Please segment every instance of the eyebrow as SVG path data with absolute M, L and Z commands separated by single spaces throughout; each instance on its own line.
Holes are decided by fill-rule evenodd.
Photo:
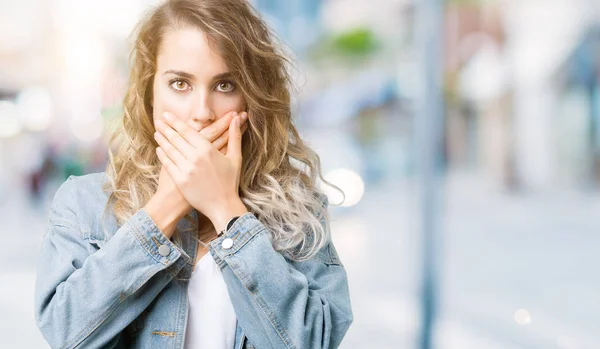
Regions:
M 174 74 L 194 81 L 195 77 L 193 74 L 183 71 L 173 70 L 168 70 L 163 73 L 163 75 L 170 74 Z M 229 72 L 224 72 L 213 76 L 212 80 L 218 80 L 228 78 L 229 78 L 233 75 Z

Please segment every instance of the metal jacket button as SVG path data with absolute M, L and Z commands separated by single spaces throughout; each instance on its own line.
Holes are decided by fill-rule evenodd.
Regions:
M 159 254 L 162 256 L 168 256 L 170 254 L 170 250 L 169 246 L 165 245 L 161 245 L 158 249 Z
M 222 241 L 222 247 L 225 249 L 230 249 L 233 245 L 233 240 L 231 238 L 227 238 Z

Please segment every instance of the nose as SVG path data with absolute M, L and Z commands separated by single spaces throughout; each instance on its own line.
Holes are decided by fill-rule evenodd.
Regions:
M 192 112 L 192 122 L 197 131 L 207 126 L 213 122 L 216 117 L 209 102 L 208 93 L 200 92 L 199 96 Z

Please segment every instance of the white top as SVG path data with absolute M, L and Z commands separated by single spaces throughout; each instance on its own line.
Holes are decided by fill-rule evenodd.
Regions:
M 189 306 L 188 319 L 184 345 L 184 349 L 230 349 L 234 348 L 236 324 L 237 320 L 229 294 L 221 273 L 210 252 L 207 252 L 197 263 L 192 273 L 188 286 L 188 294 Z

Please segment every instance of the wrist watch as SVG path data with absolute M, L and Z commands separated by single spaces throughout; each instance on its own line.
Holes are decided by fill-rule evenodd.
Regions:
M 231 218 L 226 225 L 226 227 L 218 233 L 219 236 L 223 234 L 231 228 L 231 227 L 240 216 L 236 216 L 232 218 Z

